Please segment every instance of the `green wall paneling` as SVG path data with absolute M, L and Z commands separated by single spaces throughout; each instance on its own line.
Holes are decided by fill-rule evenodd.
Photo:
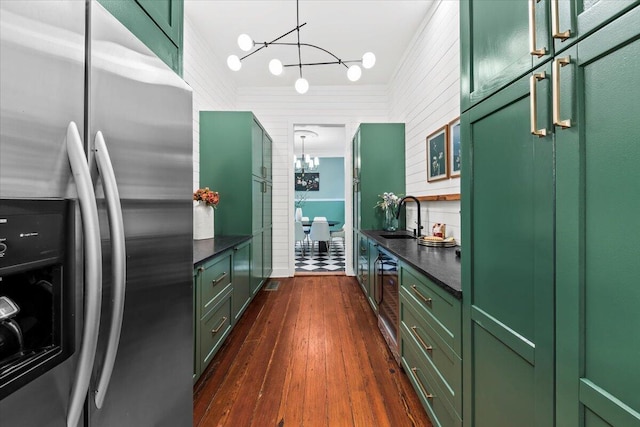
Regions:
M 556 240 L 557 322 L 557 425 L 589 425 L 640 426 L 640 368 L 640 341 L 638 337 L 640 289 L 637 242 L 640 238 L 640 198 L 640 174 L 637 166 L 640 159 L 640 121 L 640 85 L 631 82 L 638 80 L 637 73 L 640 68 L 640 7 L 637 7 L 561 54 L 571 58 L 571 63 L 561 70 L 560 93 L 562 118 L 572 120 L 572 128 L 556 130 L 557 162 L 557 236 Z
M 182 76 L 183 36 L 183 22 L 184 4 L 183 0 L 97 0 L 103 6 L 178 74 Z
M 492 389 L 494 383 L 509 382 L 513 378 L 526 381 L 510 394 L 497 394 L 506 399 L 504 405 L 523 408 L 521 416 L 512 418 L 513 425 L 548 427 L 553 416 L 554 396 L 554 290 L 553 243 L 554 221 L 554 143 L 552 135 L 540 139 L 530 134 L 530 109 L 529 76 L 525 76 L 462 115 L 462 126 L 465 173 L 463 177 L 463 231 L 467 237 L 463 241 L 463 270 L 464 342 L 465 354 L 463 358 L 464 371 L 464 420 L 470 420 L 472 425 L 502 425 L 483 421 L 500 419 L 502 415 L 489 413 L 493 407 L 478 396 L 479 390 Z M 538 83 L 538 128 L 550 129 L 550 83 L 548 78 Z M 513 362 L 496 364 L 484 355 L 496 353 Z M 545 71 L 549 77 L 550 63 L 535 71 Z M 478 336 L 482 337 L 484 347 L 480 353 Z M 489 370 L 499 377 L 493 378 L 485 374 Z M 524 410 L 529 406 L 535 407 L 535 411 Z

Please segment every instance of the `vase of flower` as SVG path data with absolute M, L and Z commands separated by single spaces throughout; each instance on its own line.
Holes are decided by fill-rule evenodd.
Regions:
M 397 210 L 398 212 L 398 207 L 393 207 L 389 206 L 385 211 L 384 221 L 383 228 L 385 231 L 389 231 L 393 232 L 398 230 L 399 224 L 398 218 L 396 218 Z
M 219 192 L 211 191 L 207 186 L 206 188 L 197 190 L 193 195 L 193 199 L 196 203 L 194 204 L 193 225 L 193 239 L 196 240 L 210 239 L 214 237 L 214 219 L 215 221 L 214 211 L 219 201 Z
M 303 212 L 301 207 L 297 207 L 295 211 L 295 221 L 302 221 Z

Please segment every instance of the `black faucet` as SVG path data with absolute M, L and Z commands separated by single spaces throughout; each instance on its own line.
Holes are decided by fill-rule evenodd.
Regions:
M 415 201 L 417 205 L 417 226 L 414 230 L 414 234 L 417 238 L 421 236 L 421 229 L 423 228 L 421 224 L 421 210 L 420 201 L 416 197 L 408 195 L 402 198 L 399 203 L 398 208 L 396 215 L 396 219 L 398 219 L 400 215 L 400 209 L 405 203 L 405 199 L 411 199 Z

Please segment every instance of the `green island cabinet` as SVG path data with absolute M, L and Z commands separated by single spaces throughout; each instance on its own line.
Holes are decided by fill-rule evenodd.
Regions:
M 401 123 L 361 123 L 352 139 L 353 200 L 353 248 L 355 273 L 362 288 L 375 310 L 375 302 L 373 298 L 372 285 L 373 276 L 369 270 L 373 268 L 373 260 L 369 263 L 370 255 L 367 238 L 359 233 L 360 230 L 382 230 L 383 220 L 382 211 L 374 208 L 383 192 L 392 192 L 399 195 L 405 192 L 405 125 Z
M 400 296 L 400 344 L 401 362 L 434 426 L 441 427 L 460 427 L 462 423 L 462 306 L 460 301 L 404 262 L 399 262 Z
M 272 140 L 254 115 L 250 112 L 200 111 L 200 186 L 210 188 L 220 193 L 220 202 L 215 212 L 215 235 L 252 235 L 251 256 L 251 290 L 254 295 L 270 276 L 273 268 L 272 259 Z
M 251 241 L 246 241 L 210 259 L 204 261 L 194 266 L 194 367 L 193 378 L 194 384 L 206 368 L 253 298 L 250 279 L 250 257 Z
M 179 75 L 182 75 L 183 61 L 183 24 L 184 0 L 99 0 L 97 1 L 113 15 L 160 58 Z
M 640 322 L 637 250 L 634 243 L 640 239 L 639 200 L 640 120 L 640 85 L 634 84 L 640 64 L 640 9 L 638 1 L 523 1 L 465 1 L 461 2 L 462 102 L 461 129 L 463 153 L 462 202 L 463 255 L 462 260 L 463 308 L 463 424 L 476 427 L 527 426 L 545 427 L 640 426 L 640 383 L 638 326 Z M 533 4 L 539 26 L 533 27 L 540 46 L 547 46 L 546 60 L 533 58 L 530 67 L 516 71 L 494 66 L 498 64 L 515 64 L 512 50 L 498 49 L 486 57 L 489 42 L 506 37 L 505 28 L 492 21 L 508 8 L 513 19 L 503 21 L 509 26 L 528 23 L 527 8 Z M 556 19 L 547 18 L 558 9 L 559 27 L 571 33 L 565 41 L 553 36 Z M 491 79 L 480 71 L 491 63 L 495 87 L 487 89 Z

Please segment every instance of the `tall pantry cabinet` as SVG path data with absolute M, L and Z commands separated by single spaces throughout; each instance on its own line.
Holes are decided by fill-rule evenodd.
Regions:
M 252 112 L 200 111 L 200 187 L 206 186 L 220 193 L 220 201 L 215 213 L 215 235 L 252 235 L 251 256 L 251 291 L 255 294 L 269 277 L 272 271 L 272 140 Z
M 640 173 L 637 165 L 640 160 L 640 87 L 637 75 L 640 65 L 640 1 L 579 1 L 469 1 L 461 1 L 462 107 L 463 173 L 462 177 L 464 333 L 464 424 L 476 426 L 640 426 L 639 359 L 640 292 L 636 242 L 640 239 Z

